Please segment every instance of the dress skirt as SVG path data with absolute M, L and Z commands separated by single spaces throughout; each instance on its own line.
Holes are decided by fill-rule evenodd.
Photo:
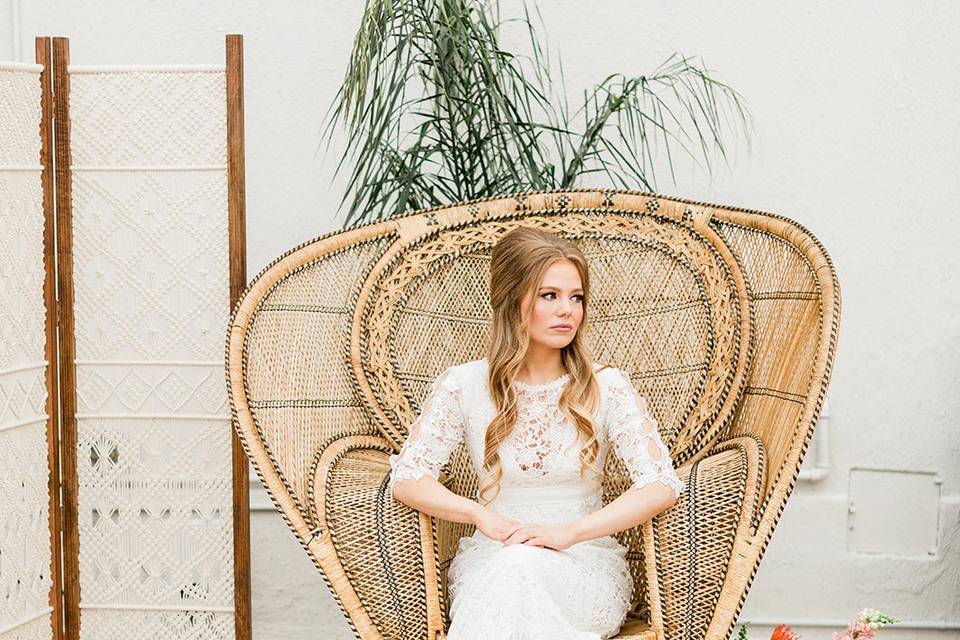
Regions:
M 626 550 L 612 535 L 588 540 L 561 550 L 518 544 L 505 545 L 476 530 L 472 536 L 461 538 L 448 571 L 448 591 L 450 598 L 450 623 L 447 640 L 599 640 L 617 635 L 631 604 L 633 583 L 626 558 Z M 548 526 L 561 526 L 601 507 L 600 491 L 578 484 L 572 486 L 508 488 L 503 490 L 489 508 L 521 522 L 534 522 Z

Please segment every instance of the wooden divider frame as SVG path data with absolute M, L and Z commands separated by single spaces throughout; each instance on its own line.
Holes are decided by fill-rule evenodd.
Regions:
M 48 38 L 35 38 L 35 62 L 43 66 L 40 77 L 41 87 L 40 157 L 44 220 L 43 245 L 44 258 L 45 352 L 46 367 L 45 378 L 47 391 L 46 412 L 48 417 L 46 430 L 49 477 L 48 485 L 51 564 L 50 573 L 52 582 L 49 597 L 51 612 L 51 637 L 55 640 L 63 640 L 63 602 L 61 596 L 63 585 L 60 536 L 62 516 L 60 493 L 60 447 L 57 360 L 57 328 L 59 321 L 55 274 L 56 250 L 55 242 L 56 222 L 54 205 L 53 158 L 53 96 L 51 82 L 51 44 Z
M 79 556 L 77 438 L 76 409 L 75 332 L 72 245 L 72 179 L 70 164 L 69 78 L 67 72 L 69 61 L 69 43 L 67 38 L 55 37 L 52 41 L 53 97 L 54 111 L 54 145 L 55 201 L 57 225 L 57 278 L 59 293 L 59 358 L 57 367 L 60 373 L 61 408 L 62 532 L 64 633 L 67 638 L 79 639 Z
M 70 60 L 69 39 L 64 37 L 37 37 L 37 61 L 44 65 L 42 152 L 47 160 L 43 162 L 44 208 L 47 221 L 45 244 L 47 323 L 47 354 L 51 364 L 56 363 L 60 373 L 61 422 L 60 447 L 52 435 L 56 421 L 56 369 L 48 367 L 48 409 L 52 417 L 48 426 L 51 472 L 50 491 L 52 552 L 60 556 L 59 531 L 63 533 L 62 578 L 57 565 L 51 597 L 55 613 L 54 640 L 80 638 L 80 610 L 77 447 L 75 345 L 75 332 L 72 245 L 72 178 L 70 166 L 69 64 Z M 227 171 L 229 278 L 229 315 L 246 286 L 244 123 L 243 94 L 243 35 L 229 34 L 225 36 L 226 56 Z M 252 640 L 250 567 L 249 484 L 248 463 L 236 430 L 231 422 L 234 548 L 234 624 L 236 640 Z M 60 295 L 58 304 L 53 291 L 53 222 L 56 217 L 56 278 Z M 56 181 L 54 194 L 49 160 L 52 155 Z M 59 323 L 59 359 L 53 345 Z M 52 73 L 52 97 L 49 88 L 50 69 Z M 63 507 L 59 508 L 61 490 Z M 63 625 L 59 618 L 62 607 Z
M 243 63 L 243 35 L 229 33 L 226 37 L 226 72 L 228 191 L 228 210 L 230 301 L 229 316 L 240 298 L 246 286 L 245 177 L 244 146 Z M 235 631 L 236 640 L 252 640 L 249 501 L 249 463 L 236 428 L 231 419 L 231 430 L 233 481 L 234 565 Z

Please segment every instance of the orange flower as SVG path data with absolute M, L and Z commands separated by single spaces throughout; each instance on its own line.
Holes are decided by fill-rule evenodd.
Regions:
M 799 640 L 799 636 L 788 626 L 783 624 L 777 626 L 774 630 L 770 640 Z

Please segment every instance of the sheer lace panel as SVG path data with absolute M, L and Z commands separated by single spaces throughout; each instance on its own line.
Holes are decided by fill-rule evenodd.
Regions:
M 510 436 L 509 443 L 513 448 L 517 465 L 521 471 L 531 475 L 545 475 L 557 469 L 556 459 L 561 458 L 567 431 L 564 427 L 567 418 L 558 405 L 559 394 L 567 375 L 554 381 L 539 385 L 517 384 L 519 408 L 517 423 Z
M 609 392 L 607 420 L 608 433 L 617 453 L 629 471 L 633 483 L 631 488 L 640 488 L 654 481 L 660 481 L 672 489 L 678 498 L 686 486 L 676 475 L 669 452 L 658 432 L 658 423 L 650 414 L 646 400 L 636 391 L 629 379 L 622 371 L 616 369 L 616 375 L 610 385 Z
M 449 367 L 434 380 L 425 399 L 419 416 L 411 425 L 407 439 L 399 452 L 389 457 L 391 473 L 388 485 L 391 496 L 397 482 L 406 479 L 417 479 L 428 476 L 438 480 L 440 470 L 464 436 L 464 416 L 461 405 L 461 388 Z

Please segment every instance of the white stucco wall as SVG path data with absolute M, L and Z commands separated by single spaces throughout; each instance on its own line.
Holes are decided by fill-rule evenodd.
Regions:
M 806 638 L 827 637 L 866 605 L 906 619 L 880 634 L 886 639 L 960 638 L 960 285 L 960 258 L 953 224 L 960 195 L 960 93 L 959 4 L 946 2 L 765 3 L 761 2 L 588 3 L 565 0 L 540 0 L 552 48 L 563 56 L 568 87 L 574 96 L 610 72 L 649 73 L 674 51 L 701 57 L 718 76 L 743 94 L 756 121 L 753 154 L 743 151 L 711 180 L 683 168 L 675 185 L 662 178 L 660 193 L 778 212 L 798 220 L 821 238 L 836 264 L 844 295 L 840 342 L 829 398 L 828 471 L 822 480 L 800 482 L 784 513 L 743 609 L 740 622 L 751 622 L 751 639 L 768 638 L 772 623 L 789 622 Z M 337 148 L 326 161 L 318 151 L 320 119 L 337 90 L 362 9 L 362 2 L 198 2 L 0 0 L 0 59 L 32 61 L 35 35 L 69 36 L 74 64 L 192 63 L 221 61 L 225 32 L 245 36 L 248 270 L 251 277 L 285 249 L 342 225 L 334 215 L 344 179 L 330 180 Z M 252 521 L 253 619 L 256 640 L 352 637 L 323 581 L 265 497 L 255 491 Z M 503 1 L 504 14 L 517 11 L 520 0 Z

